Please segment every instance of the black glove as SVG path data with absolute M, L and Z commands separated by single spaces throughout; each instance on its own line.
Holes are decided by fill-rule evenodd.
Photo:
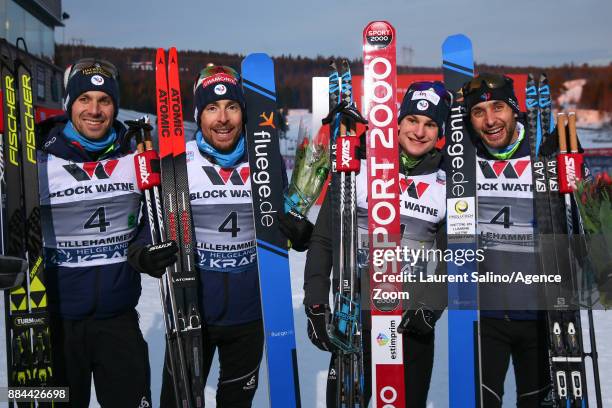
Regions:
M 299 252 L 302 252 L 308 249 L 310 239 L 314 226 L 307 218 L 294 211 L 290 210 L 288 213 L 278 212 L 279 228 L 284 235 L 291 241 L 291 248 Z
M 435 324 L 439 317 L 439 314 L 429 308 L 424 303 L 419 303 L 417 309 L 406 310 L 402 315 L 402 319 L 398 328 L 398 333 L 410 333 L 420 335 L 426 335 L 431 333 L 434 329 Z
M 0 290 L 11 289 L 21 285 L 28 270 L 28 263 L 25 259 L 8 256 L 0 256 Z
M 177 261 L 177 255 L 178 247 L 175 241 L 166 241 L 159 244 L 153 245 L 148 245 L 143 248 L 138 258 L 138 261 L 140 269 L 149 275 L 156 278 L 161 278 L 165 272 L 165 268 L 173 264 Z
M 319 305 L 306 306 L 307 326 L 307 334 L 313 345 L 324 351 L 332 351 L 332 346 L 327 333 L 327 324 L 329 323 L 331 312 L 329 305 L 325 304 L 317 304 Z

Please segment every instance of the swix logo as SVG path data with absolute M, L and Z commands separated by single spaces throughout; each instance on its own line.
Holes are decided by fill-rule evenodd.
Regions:
M 350 141 L 346 138 L 342 138 L 342 145 L 341 149 L 342 159 L 342 167 L 346 168 L 350 167 L 351 159 L 351 145 Z
M 270 127 L 275 128 L 274 121 L 274 112 L 270 112 L 268 116 L 267 117 L 265 112 L 264 112 L 259 115 L 259 117 L 263 119 L 263 122 L 259 123 L 258 127 L 259 126 L 266 126 Z
M 119 161 L 117 160 L 109 160 L 105 162 L 98 162 L 74 163 L 62 166 L 78 181 L 88 181 L 95 178 L 100 179 L 108 179 L 114 171 Z
M 400 190 L 402 194 L 407 191 L 409 197 L 416 199 L 420 199 L 428 188 L 430 183 L 421 182 L 415 183 L 413 179 L 405 178 L 400 176 L 399 184 L 400 186 Z
M 227 185 L 229 181 L 234 185 L 244 185 L 249 177 L 250 173 L 250 167 L 243 167 L 239 169 L 226 169 L 222 168 L 217 170 L 214 166 L 202 166 L 204 171 L 213 185 Z
M 505 160 L 491 162 L 483 160 L 479 160 L 479 165 L 485 178 L 488 179 L 494 179 L 499 178 L 503 175 L 506 179 L 519 179 L 529 164 L 529 160 L 518 160 L 513 163 Z
M 576 175 L 576 169 L 575 162 L 574 158 L 570 156 L 566 156 L 565 158 L 564 156 L 565 162 L 564 164 L 565 168 L 565 173 L 566 183 L 571 186 L 575 185 Z
M 491 94 L 490 92 L 486 92 L 481 95 L 481 100 L 485 101 L 489 101 L 491 98 Z
M 139 156 L 138 159 L 139 171 L 141 182 L 144 186 L 149 184 L 149 178 L 151 174 L 148 170 L 147 165 L 147 161 L 145 156 Z

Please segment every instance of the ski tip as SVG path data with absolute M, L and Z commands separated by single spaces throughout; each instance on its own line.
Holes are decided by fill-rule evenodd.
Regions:
M 464 34 L 460 33 L 458 34 L 450 35 L 444 40 L 442 48 L 445 49 L 451 48 L 454 49 L 459 49 L 472 48 L 472 43 L 469 37 Z
M 384 49 L 388 47 L 395 48 L 396 38 L 396 32 L 394 27 L 387 21 L 382 20 L 380 21 L 372 21 L 366 25 L 363 31 L 363 45 L 364 51 L 368 49 Z
M 372 36 L 389 35 L 395 35 L 395 28 L 388 21 L 384 20 L 378 20 L 376 21 L 372 21 L 367 24 L 363 30 L 363 34 L 364 38 Z
M 456 34 L 446 38 L 442 45 L 442 65 L 444 69 L 448 69 L 470 77 L 474 77 L 474 60 L 471 40 L 463 34 Z
M 241 73 L 243 81 L 256 84 L 264 88 L 269 92 L 273 94 L 275 93 L 274 63 L 271 57 L 264 53 L 252 53 L 243 59 L 241 66 Z
M 165 50 L 162 48 L 158 48 L 156 54 L 156 66 L 165 65 Z

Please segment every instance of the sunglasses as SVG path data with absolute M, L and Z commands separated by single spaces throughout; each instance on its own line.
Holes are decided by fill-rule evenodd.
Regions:
M 500 75 L 484 73 L 473 79 L 464 85 L 463 90 L 463 94 L 466 95 L 481 89 L 483 82 L 488 89 L 495 89 L 502 88 L 508 85 L 512 85 L 514 81 L 510 78 L 505 76 Z
M 240 76 L 237 71 L 230 67 L 226 66 L 217 66 L 211 64 L 201 70 L 195 83 L 194 84 L 194 90 L 207 78 L 219 74 L 224 74 L 234 78 L 239 82 L 240 80 Z
M 80 72 L 86 75 L 98 74 L 118 80 L 119 74 L 115 65 L 108 61 L 94 58 L 84 58 L 79 60 L 74 64 L 68 67 L 64 76 L 64 88 L 66 88 L 70 79 Z

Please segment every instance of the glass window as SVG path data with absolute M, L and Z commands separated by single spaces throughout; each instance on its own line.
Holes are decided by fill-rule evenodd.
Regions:
M 18 37 L 23 37 L 25 32 L 25 10 L 19 6 L 13 1 L 7 1 L 7 17 L 6 24 L 7 34 L 7 38 L 10 43 L 15 44 Z
M 37 64 L 36 67 L 36 75 L 37 97 L 39 101 L 44 101 L 46 98 L 46 72 L 44 66 Z
M 7 23 L 7 15 L 6 6 L 7 0 L 0 0 L 0 37 L 7 38 L 7 29 L 6 27 Z
M 60 85 L 59 74 L 55 73 L 52 73 L 51 78 L 51 82 L 50 86 L 51 90 L 51 99 L 55 102 L 59 102 L 60 98 Z
M 26 42 L 28 49 L 29 53 L 36 55 L 41 55 L 42 47 L 42 39 L 41 24 L 35 17 L 28 13 L 24 11 L 25 29 L 23 36 Z

